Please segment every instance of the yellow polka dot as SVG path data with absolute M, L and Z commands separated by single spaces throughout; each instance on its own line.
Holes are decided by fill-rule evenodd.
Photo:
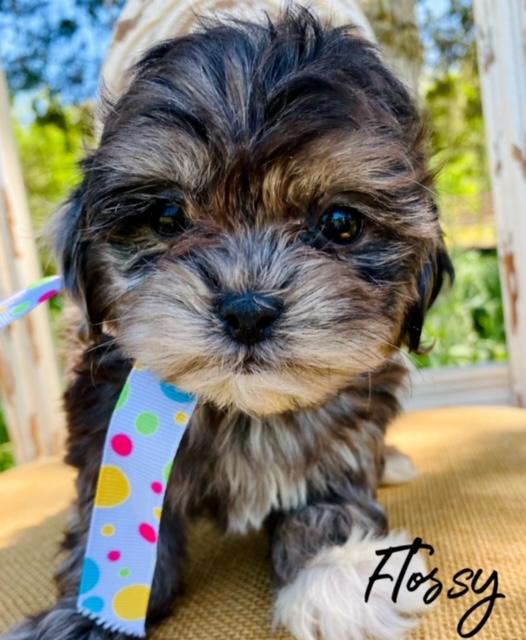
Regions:
M 96 496 L 95 501 L 95 506 L 101 508 L 109 508 L 117 506 L 123 503 L 130 497 L 131 491 L 129 480 L 122 470 L 114 466 L 108 465 L 101 468 L 99 476 Z
M 6 313 L 8 310 L 8 308 L 4 306 L 1 306 L 0 304 L 0 314 Z
M 113 609 L 116 615 L 123 620 L 130 621 L 136 621 L 145 618 L 147 610 L 150 593 L 150 588 L 146 585 L 136 584 L 126 587 L 117 593 L 113 600 Z
M 188 422 L 189 418 L 188 414 L 182 411 L 176 414 L 174 419 L 176 423 L 181 424 L 185 424 Z
M 146 369 L 145 365 L 137 361 L 136 361 L 133 368 L 138 371 L 142 371 Z
M 158 507 L 157 507 L 153 509 L 153 512 L 156 519 L 160 520 L 161 518 L 162 512 L 162 508 Z
M 114 536 L 116 532 L 116 528 L 113 524 L 108 524 L 103 526 L 101 530 L 101 534 L 106 537 L 110 537 Z

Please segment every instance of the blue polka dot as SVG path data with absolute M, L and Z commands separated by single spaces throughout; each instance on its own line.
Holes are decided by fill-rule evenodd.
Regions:
M 89 611 L 96 614 L 101 612 L 104 608 L 104 601 L 102 598 L 95 596 L 88 598 L 82 602 L 82 606 Z
M 194 396 L 191 394 L 183 391 L 173 385 L 166 382 L 162 382 L 160 386 L 163 393 L 166 397 L 173 401 L 182 403 L 186 403 L 190 402 L 194 400 Z
M 84 594 L 94 588 L 97 584 L 100 578 L 100 571 L 98 565 L 94 561 L 89 558 L 85 558 L 84 563 L 81 582 L 80 589 L 80 594 Z

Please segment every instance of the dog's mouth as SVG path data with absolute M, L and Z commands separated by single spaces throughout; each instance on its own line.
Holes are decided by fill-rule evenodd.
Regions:
M 256 375 L 264 369 L 263 365 L 253 355 L 249 355 L 244 358 L 244 360 L 233 367 L 233 373 L 237 374 Z
M 275 368 L 275 364 L 271 363 L 268 358 L 264 357 L 256 348 L 245 348 L 236 361 L 231 366 L 231 370 L 234 375 L 240 374 L 247 375 L 257 375 L 262 373 L 271 371 Z

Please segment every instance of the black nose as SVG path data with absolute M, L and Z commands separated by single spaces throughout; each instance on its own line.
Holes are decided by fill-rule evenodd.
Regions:
M 227 333 L 238 342 L 248 345 L 259 342 L 270 336 L 272 325 L 282 313 L 282 304 L 278 299 L 268 296 L 249 293 L 244 294 L 228 294 L 223 297 L 218 308 L 218 313 L 224 324 Z

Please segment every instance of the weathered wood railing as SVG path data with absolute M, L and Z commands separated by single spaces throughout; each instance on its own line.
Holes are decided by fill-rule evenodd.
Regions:
M 0 333 L 0 396 L 14 450 L 16 462 L 23 463 L 40 456 L 52 454 L 60 449 L 63 432 L 63 420 L 60 409 L 61 386 L 47 311 L 42 307 Z M 0 70 L 0 300 L 32 283 L 41 276 L 35 240 L 11 122 L 7 89 L 4 75 Z

